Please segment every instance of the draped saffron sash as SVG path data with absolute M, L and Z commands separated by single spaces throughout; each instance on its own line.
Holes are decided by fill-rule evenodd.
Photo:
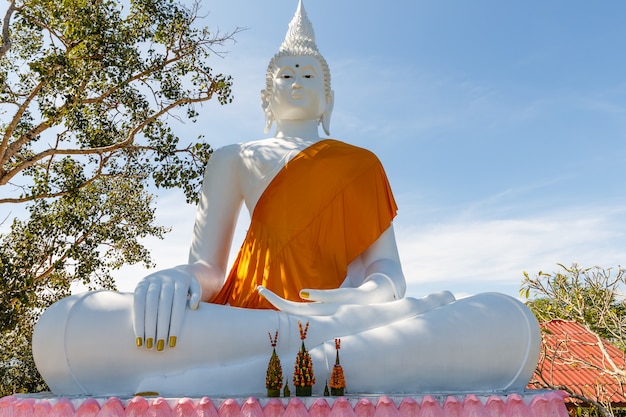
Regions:
M 396 214 L 397 208 L 385 172 L 378 158 L 370 151 L 328 138 L 306 148 L 288 162 L 270 183 L 260 198 L 253 212 L 249 229 L 232 268 L 221 290 L 210 302 L 246 308 L 274 308 L 255 291 L 257 286 L 262 285 L 284 298 L 293 301 L 303 301 L 298 294 L 302 288 L 321 289 L 338 288 L 346 277 L 348 265 L 372 244 L 390 225 Z

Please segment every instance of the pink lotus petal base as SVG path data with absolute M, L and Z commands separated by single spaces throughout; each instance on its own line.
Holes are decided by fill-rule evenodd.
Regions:
M 46 397 L 38 395 L 14 395 L 0 398 L 0 417 L 236 417 L 240 416 L 251 417 L 568 417 L 565 401 L 567 395 L 560 391 L 528 391 L 520 394 L 498 395 L 485 395 L 471 394 L 464 396 L 427 395 L 421 396 L 390 396 L 304 397 L 278 398 L 211 399 L 206 397 L 196 399 L 188 398 L 135 397 L 131 399 L 107 398 L 70 398 Z

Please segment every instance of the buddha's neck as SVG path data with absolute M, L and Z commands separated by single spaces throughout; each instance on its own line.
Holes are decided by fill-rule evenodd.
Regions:
M 276 122 L 277 126 L 276 133 L 276 138 L 299 138 L 299 139 L 316 141 L 320 138 L 318 130 L 318 120 L 310 120 L 304 121 L 300 120 L 296 121 L 290 120 L 282 120 Z

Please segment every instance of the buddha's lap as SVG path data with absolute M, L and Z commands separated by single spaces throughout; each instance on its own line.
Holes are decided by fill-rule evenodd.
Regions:
M 316 361 L 332 364 L 334 355 L 333 340 L 338 337 L 342 338 L 342 362 L 360 381 L 367 374 L 372 381 L 394 373 L 393 383 L 415 380 L 415 375 L 427 375 L 430 384 L 444 383 L 454 377 L 464 384 L 464 378 L 488 367 L 498 379 L 487 383 L 504 386 L 521 374 L 521 381 L 535 368 L 539 337 L 534 317 L 518 300 L 499 294 L 483 294 L 452 302 L 444 294 L 425 299 L 405 299 L 390 303 L 368 306 L 345 306 L 335 316 L 323 317 L 291 316 L 277 311 L 240 309 L 203 303 L 197 311 L 187 311 L 177 347 L 160 352 L 134 347 L 131 315 L 132 307 L 132 294 L 101 292 L 71 297 L 50 308 L 38 324 L 34 341 L 34 354 L 43 374 L 71 374 L 72 378 L 87 381 L 96 378 L 116 380 L 118 376 L 131 375 L 139 382 L 143 373 L 154 373 L 156 366 L 163 375 L 180 373 L 192 369 L 227 369 L 242 361 L 256 361 L 261 367 L 267 361 L 269 345 L 267 334 L 279 330 L 279 354 L 284 358 L 294 357 L 300 345 L 297 321 L 310 321 L 306 344 Z M 363 389 L 377 389 L 361 381 Z M 111 362 L 120 365 L 111 370 Z

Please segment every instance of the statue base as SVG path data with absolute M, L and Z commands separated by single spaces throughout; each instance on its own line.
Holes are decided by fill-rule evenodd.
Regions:
M 433 395 L 398 396 L 394 395 L 348 395 L 340 397 L 239 398 L 170 398 L 137 396 L 133 398 L 55 397 L 44 394 L 18 394 L 0 398 L 0 417 L 197 417 L 225 417 L 234 416 L 257 417 L 430 417 L 568 417 L 565 401 L 567 395 L 561 391 L 526 391 L 522 393 L 501 394 Z

